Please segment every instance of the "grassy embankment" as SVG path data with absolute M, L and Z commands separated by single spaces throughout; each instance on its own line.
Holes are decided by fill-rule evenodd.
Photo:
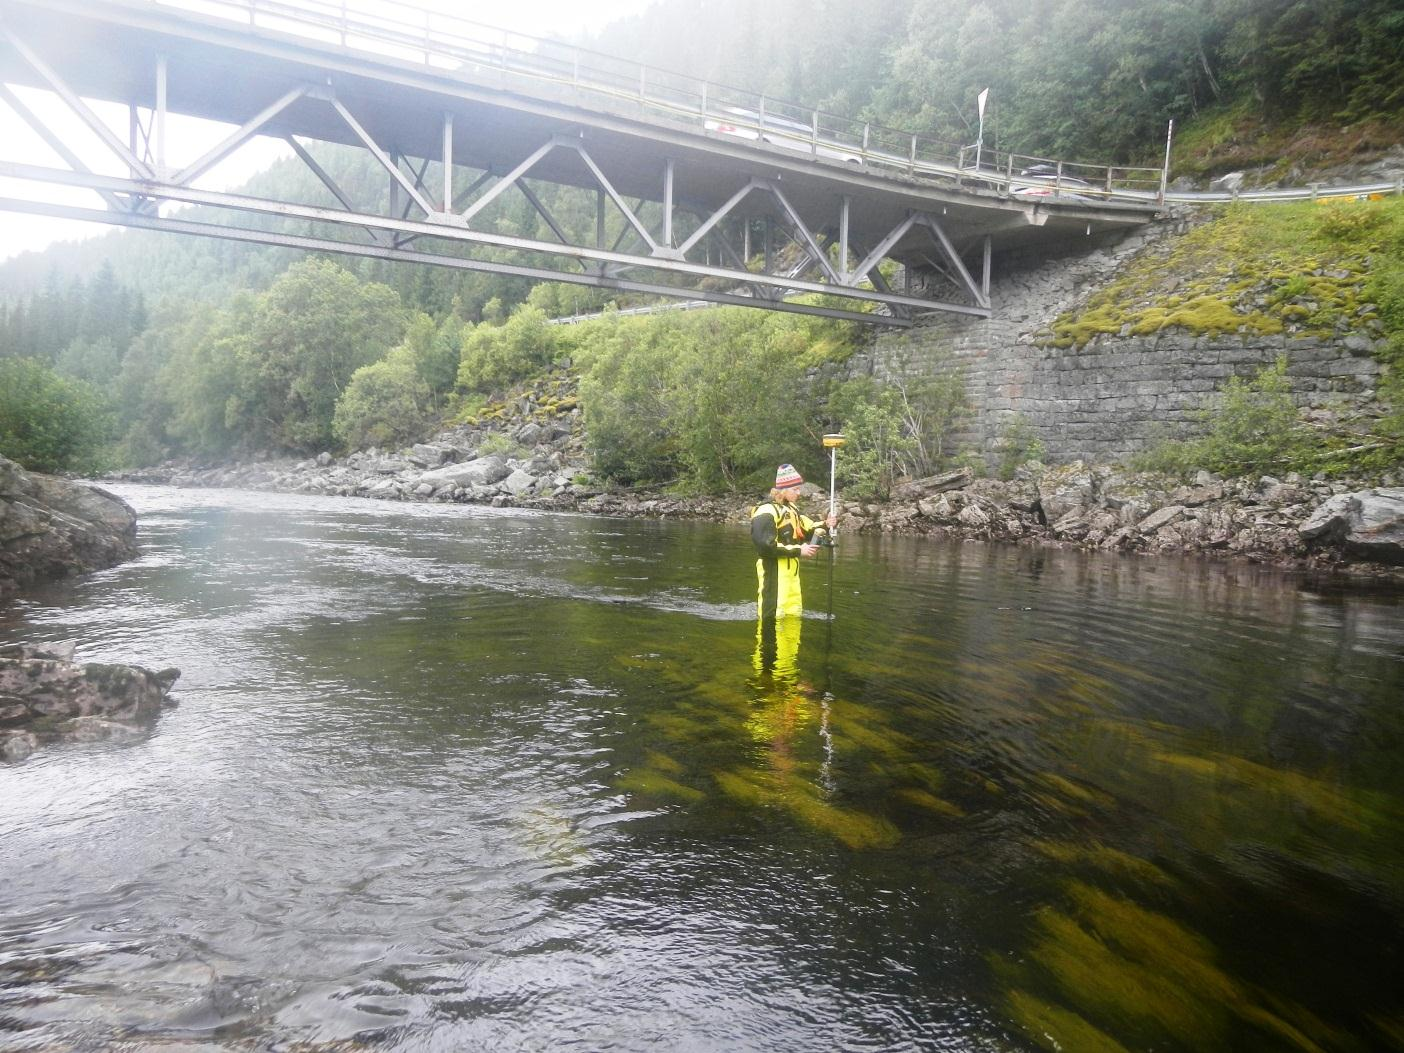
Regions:
M 1204 112 L 1177 128 L 1172 150 L 1172 173 L 1202 180 L 1234 171 L 1245 171 L 1254 186 L 1282 180 L 1301 185 L 1311 181 L 1311 173 L 1369 162 L 1404 140 L 1404 117 L 1367 119 L 1347 125 L 1267 119 L 1254 99 L 1246 98 L 1239 103 Z M 1146 163 L 1159 164 L 1157 155 L 1147 155 Z
M 1206 223 L 1141 255 L 1111 284 L 1092 295 L 1082 308 L 1058 317 L 1046 335 L 1052 346 L 1071 349 L 1101 335 L 1144 336 L 1175 328 L 1199 335 L 1251 334 L 1327 338 L 1368 337 L 1384 369 L 1378 392 L 1383 412 L 1376 416 L 1341 416 L 1334 424 L 1308 426 L 1293 406 L 1283 361 L 1251 378 L 1233 378 L 1203 415 L 1204 435 L 1198 441 L 1166 443 L 1143 460 L 1142 466 L 1179 471 L 1202 467 L 1237 475 L 1269 470 L 1327 471 L 1336 474 L 1376 474 L 1404 464 L 1404 198 L 1369 201 L 1329 201 L 1283 205 L 1235 205 L 1222 208 Z

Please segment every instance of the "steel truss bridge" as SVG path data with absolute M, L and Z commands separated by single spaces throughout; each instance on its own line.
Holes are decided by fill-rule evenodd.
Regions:
M 0 0 L 0 97 L 64 160 L 65 169 L 0 155 L 0 178 L 92 194 L 91 206 L 0 195 L 3 210 L 579 284 L 607 290 L 752 306 L 903 327 L 934 311 L 989 317 L 992 262 L 1009 252 L 1050 250 L 1150 221 L 1165 195 L 1134 184 L 1161 178 L 1160 170 L 1100 169 L 1095 173 L 1054 162 L 1050 196 L 1023 196 L 1022 158 L 988 154 L 971 169 L 971 147 L 952 148 L 550 42 L 517 36 L 438 14 L 380 3 L 364 11 L 308 0 Z M 201 189 L 201 178 L 257 135 L 283 139 L 327 191 L 315 203 Z M 358 198 L 328 173 L 319 143 L 365 150 L 384 172 L 384 191 Z M 11 87 L 39 88 L 61 100 L 104 151 L 104 165 L 86 164 L 81 143 L 42 120 Z M 168 131 L 168 114 L 184 114 L 235 127 L 221 143 L 193 158 Z M 501 224 L 503 205 L 524 198 L 549 236 L 526 237 Z M 124 134 L 104 121 L 88 100 L 122 104 L 130 117 Z M 563 215 L 563 195 L 584 204 Z

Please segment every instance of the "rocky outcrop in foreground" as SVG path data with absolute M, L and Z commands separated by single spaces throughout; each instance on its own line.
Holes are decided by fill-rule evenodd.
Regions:
M 75 643 L 69 642 L 45 645 L 13 645 L 0 647 L 0 760 L 21 760 L 46 740 L 65 738 L 91 739 L 129 732 L 142 721 L 154 717 L 167 702 L 167 696 L 181 672 L 173 668 L 155 672 L 136 666 L 73 662 Z
M 96 487 L 28 471 L 0 456 L 0 603 L 35 582 L 107 567 L 136 556 L 136 515 L 122 499 Z

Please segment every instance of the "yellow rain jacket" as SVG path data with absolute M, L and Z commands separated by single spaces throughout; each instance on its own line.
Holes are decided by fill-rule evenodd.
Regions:
M 789 616 L 799 617 L 802 613 L 802 601 L 799 576 L 799 562 L 801 545 L 810 541 L 817 529 L 822 530 L 815 522 L 798 513 L 793 506 L 767 502 L 753 508 L 751 520 L 751 537 L 759 555 L 757 561 L 758 593 L 758 614 L 762 619 Z

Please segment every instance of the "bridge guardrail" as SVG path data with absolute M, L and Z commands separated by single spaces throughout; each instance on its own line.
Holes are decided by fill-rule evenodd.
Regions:
M 1009 195 L 1041 189 L 1056 199 L 1134 205 L 1196 204 L 1235 201 L 1285 201 L 1404 193 L 1404 182 L 1232 192 L 1176 192 L 1168 189 L 1168 169 L 1079 163 L 953 143 L 827 112 L 554 41 L 390 0 L 120 0 L 131 6 L 181 10 L 422 65 L 434 70 L 520 87 L 533 82 L 595 96 L 617 107 L 702 126 L 702 130 L 719 135 L 718 126 L 733 128 L 732 135 L 818 160 L 854 164 L 866 171 L 940 180 Z

